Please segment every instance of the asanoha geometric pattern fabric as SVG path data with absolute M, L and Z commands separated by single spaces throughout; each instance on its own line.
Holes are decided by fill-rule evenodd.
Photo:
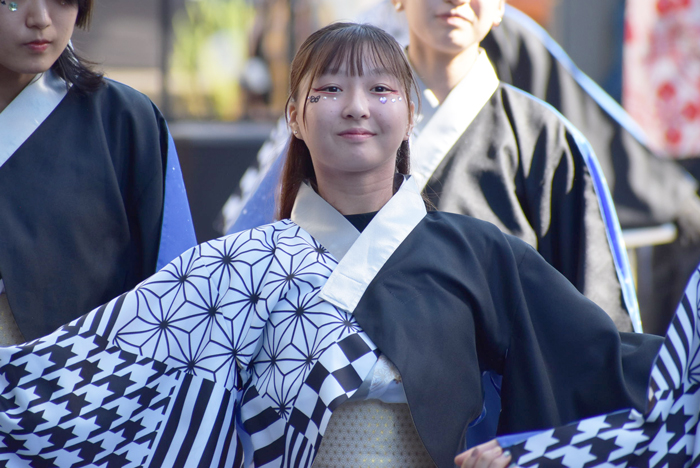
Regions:
M 650 409 L 646 415 L 630 410 L 594 417 L 551 430 L 544 431 L 508 448 L 520 467 L 554 467 L 587 468 L 592 467 L 609 468 L 700 467 L 700 436 L 698 432 L 698 421 L 700 413 L 700 269 L 691 279 L 671 325 L 652 372 L 650 387 L 651 400 Z
M 333 410 L 355 392 L 377 361 L 376 347 L 349 314 L 316 297 L 338 262 L 307 233 L 289 220 L 218 239 L 191 249 L 134 289 L 44 338 L 23 345 L 0 349 L 0 467 L 100 466 L 109 467 L 242 467 L 244 455 L 257 466 L 310 466 Z

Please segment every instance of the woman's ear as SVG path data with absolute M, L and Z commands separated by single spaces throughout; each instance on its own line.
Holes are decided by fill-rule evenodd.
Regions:
M 299 119 L 300 118 L 299 113 L 300 109 L 297 108 L 297 104 L 293 98 L 288 105 L 288 122 L 294 136 L 299 139 L 303 140 L 302 136 L 300 132 Z
M 499 27 L 501 23 L 505 14 L 506 0 L 499 0 L 498 7 L 498 16 L 494 22 L 493 27 Z
M 409 139 L 412 133 L 414 125 L 415 119 L 415 105 L 413 101 L 411 101 L 409 105 L 409 111 L 408 120 L 407 131 L 403 140 L 405 141 Z

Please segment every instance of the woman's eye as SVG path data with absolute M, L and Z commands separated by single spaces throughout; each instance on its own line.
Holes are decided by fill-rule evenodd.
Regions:
M 336 93 L 341 91 L 339 87 L 337 86 L 324 86 L 326 87 L 314 88 L 313 91 L 318 92 Z
M 373 92 L 378 93 L 387 93 L 394 92 L 394 90 L 386 86 L 382 85 L 376 85 L 372 90 Z

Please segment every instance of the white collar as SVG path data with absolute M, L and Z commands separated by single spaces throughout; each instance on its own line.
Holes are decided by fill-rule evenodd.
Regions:
M 500 83 L 495 71 L 484 50 L 480 49 L 477 59 L 469 73 L 453 88 L 442 103 L 438 103 L 432 92 L 422 81 L 418 80 L 420 91 L 424 97 L 422 105 L 423 109 L 414 133 L 411 149 L 411 170 L 418 186 L 423 189 L 443 159 L 497 90 Z
M 368 286 L 389 258 L 424 217 L 427 209 L 412 176 L 407 176 L 394 196 L 382 207 L 362 233 L 359 233 L 349 221 L 309 187 L 303 184 L 296 199 L 291 218 L 298 225 L 320 242 L 339 262 L 320 293 L 321 298 L 339 308 L 350 312 L 354 310 Z
M 331 253 L 336 260 L 340 261 L 360 236 L 360 232 L 340 213 L 313 190 L 307 183 L 303 183 L 298 192 L 291 214 L 290 219 L 309 233 L 324 247 Z
M 0 167 L 10 158 L 46 119 L 60 103 L 67 93 L 67 83 L 50 70 L 42 74 L 23 89 L 20 93 L 0 114 Z

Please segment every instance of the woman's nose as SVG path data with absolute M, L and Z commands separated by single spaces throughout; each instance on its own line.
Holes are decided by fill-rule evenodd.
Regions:
M 44 29 L 51 25 L 51 16 L 49 12 L 46 0 L 25 0 L 26 16 L 26 25 L 31 28 Z
M 343 111 L 343 115 L 345 118 L 358 119 L 368 118 L 370 114 L 367 96 L 363 92 L 356 91 L 349 93 L 348 100 Z

